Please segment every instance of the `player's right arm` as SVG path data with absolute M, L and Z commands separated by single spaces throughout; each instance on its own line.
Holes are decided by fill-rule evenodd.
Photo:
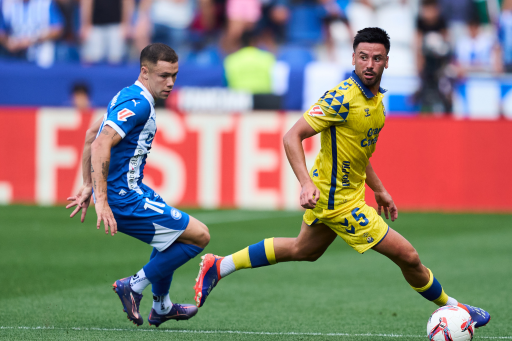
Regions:
M 76 206 L 76 207 L 69 217 L 74 217 L 82 209 L 81 222 L 83 223 L 89 206 L 92 193 L 91 163 L 91 145 L 95 138 L 103 121 L 103 117 L 101 117 L 87 130 L 82 157 L 82 168 L 83 184 L 76 195 L 67 198 L 71 203 L 66 206 L 66 209 Z
M 302 141 L 305 139 L 317 134 L 317 133 L 302 116 L 289 131 L 285 135 L 283 139 L 284 148 L 289 162 L 296 176 L 300 183 L 302 188 L 300 196 L 300 203 L 302 207 L 310 209 L 314 208 L 320 196 L 320 191 L 314 184 L 307 169 Z
M 102 220 L 104 225 L 106 234 L 108 233 L 109 226 L 112 237 L 117 231 L 117 225 L 111 209 L 108 203 L 107 192 L 107 181 L 112 147 L 118 144 L 122 139 L 118 132 L 108 125 L 105 125 L 101 132 L 91 145 L 91 172 L 92 182 L 96 200 L 95 205 L 97 216 L 97 227 L 99 230 Z

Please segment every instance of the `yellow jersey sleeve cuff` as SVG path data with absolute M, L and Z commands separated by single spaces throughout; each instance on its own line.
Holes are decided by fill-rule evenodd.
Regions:
M 316 118 L 310 116 L 309 113 L 309 111 L 306 111 L 303 115 L 303 116 L 308 124 L 318 133 L 319 133 L 323 130 L 329 126 L 325 124 L 328 122 L 322 120 L 314 119 Z

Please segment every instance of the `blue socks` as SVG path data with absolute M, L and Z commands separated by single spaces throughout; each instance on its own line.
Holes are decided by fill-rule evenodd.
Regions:
M 185 244 L 180 242 L 175 242 L 165 250 L 161 252 L 159 252 L 154 248 L 149 261 L 143 269 L 148 279 L 152 284 L 152 291 L 155 296 L 162 296 L 168 294 L 174 271 L 185 263 L 199 254 L 203 249 L 197 246 L 189 244 Z

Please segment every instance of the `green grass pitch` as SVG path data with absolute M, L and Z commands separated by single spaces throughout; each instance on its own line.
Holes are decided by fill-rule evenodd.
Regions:
M 120 233 L 113 237 L 95 229 L 95 215 L 92 208 L 84 224 L 68 217 L 70 212 L 61 207 L 0 206 L 0 339 L 14 340 L 55 339 L 78 340 L 125 340 L 131 338 L 165 340 L 426 340 L 426 321 L 436 307 L 413 291 L 403 279 L 398 268 L 388 260 L 372 251 L 359 255 L 338 238 L 323 256 L 315 263 L 287 263 L 259 269 L 240 271 L 221 281 L 197 316 L 188 321 L 168 321 L 157 329 L 146 324 L 138 328 L 127 320 L 120 302 L 110 286 L 116 279 L 133 274 L 145 264 L 151 251 L 150 246 Z M 512 339 L 512 303 L 510 291 L 512 287 L 512 215 L 416 213 L 401 213 L 398 220 L 390 225 L 408 238 L 417 249 L 424 264 L 430 267 L 448 294 L 464 302 L 487 309 L 493 315 L 490 324 L 476 331 L 475 340 Z M 208 224 L 212 241 L 205 251 L 225 255 L 268 237 L 288 237 L 297 235 L 301 221 L 301 212 L 233 211 L 207 211 L 189 210 L 191 214 Z M 193 287 L 200 260 L 198 256 L 175 273 L 171 289 L 172 302 L 193 303 Z M 149 287 L 142 302 L 141 313 L 147 317 L 152 301 Z

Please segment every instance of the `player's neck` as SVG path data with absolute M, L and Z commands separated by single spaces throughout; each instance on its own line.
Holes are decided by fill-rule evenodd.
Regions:
M 144 78 L 139 75 L 138 80 L 147 90 L 151 95 L 152 96 L 154 101 L 157 99 L 151 90 L 151 89 L 148 83 Z

